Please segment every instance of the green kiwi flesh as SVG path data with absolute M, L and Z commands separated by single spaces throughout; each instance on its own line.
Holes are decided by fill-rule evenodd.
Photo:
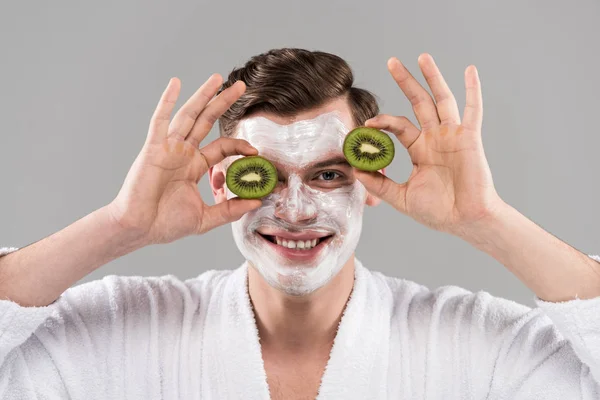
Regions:
M 229 190 L 240 198 L 249 199 L 261 198 L 269 194 L 276 186 L 278 179 L 276 169 L 273 164 L 264 158 L 259 156 L 247 156 L 234 161 L 227 170 L 226 175 L 226 183 Z
M 375 128 L 363 127 L 357 127 L 347 134 L 343 144 L 343 153 L 349 164 L 358 169 L 368 171 L 377 171 L 387 166 L 392 162 L 395 152 L 395 147 L 393 142 L 389 135 Z

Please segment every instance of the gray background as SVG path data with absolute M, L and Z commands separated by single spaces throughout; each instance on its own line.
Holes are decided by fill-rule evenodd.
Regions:
M 183 80 L 178 108 L 213 71 L 226 76 L 234 66 L 240 66 L 251 56 L 273 48 L 296 47 L 332 52 L 346 59 L 355 71 L 357 85 L 371 90 L 380 98 L 381 112 L 414 117 L 409 104 L 386 70 L 386 59 L 397 55 L 424 84 L 416 62 L 420 52 L 432 53 L 462 108 L 464 104 L 464 69 L 473 62 L 479 69 L 484 94 L 484 145 L 498 193 L 507 202 L 547 230 L 585 253 L 600 254 L 599 200 L 600 142 L 597 122 L 600 87 L 598 42 L 600 3 L 590 0 L 568 4 L 563 1 L 454 1 L 309 1 L 287 2 L 254 0 L 246 2 L 121 2 L 115 5 L 104 2 L 1 2 L 0 11 L 1 74 L 0 197 L 0 246 L 22 247 L 55 232 L 112 200 L 144 141 L 151 114 L 171 75 Z M 366 210 L 363 234 L 356 254 L 368 268 L 435 287 L 452 283 L 474 291 L 479 289 L 532 306 L 532 292 L 496 260 L 457 238 L 428 229 L 385 205 Z M 108 275 L 153 275 L 174 274 L 185 280 L 209 269 L 235 269 L 243 260 L 233 241 L 230 226 L 223 226 L 200 237 L 188 237 L 171 244 L 146 247 L 104 266 L 78 283 Z M 400 152 L 388 172 L 395 180 L 404 181 L 412 171 L 407 153 Z M 213 202 L 206 177 L 200 183 L 201 195 Z M 217 138 L 216 126 L 207 140 Z

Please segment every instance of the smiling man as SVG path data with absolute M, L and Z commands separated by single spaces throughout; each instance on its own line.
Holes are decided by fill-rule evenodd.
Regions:
M 273 193 L 265 198 L 261 208 L 245 215 L 233 225 L 233 233 L 237 244 L 242 253 L 271 285 L 287 294 L 300 295 L 308 294 L 326 284 L 346 263 L 351 270 L 353 261 L 351 257 L 358 242 L 362 224 L 362 213 L 365 202 L 374 202 L 373 196 L 368 195 L 363 185 L 353 177 L 352 169 L 342 154 L 342 143 L 353 124 L 346 98 L 332 101 L 325 106 L 297 114 L 300 122 L 291 123 L 284 117 L 270 116 L 259 113 L 239 123 L 236 137 L 247 141 L 257 148 L 260 154 L 273 162 L 279 172 L 280 184 Z M 225 169 L 216 167 L 211 176 L 216 198 L 219 202 L 234 196 L 223 184 Z
M 280 48 L 251 58 L 243 67 L 235 69 L 224 82 L 215 74 L 170 118 L 181 84 L 172 78 L 153 115 L 144 146 L 114 201 L 53 235 L 21 249 L 3 249 L 0 263 L 0 392 L 2 398 L 34 398 L 373 399 L 566 399 L 593 399 L 600 394 L 600 258 L 580 252 L 545 231 L 503 201 L 495 191 L 481 141 L 482 101 L 478 74 L 472 65 L 465 72 L 467 105 L 461 118 L 454 98 L 430 55 L 423 54 L 418 61 L 434 97 L 430 96 L 396 58 L 387 63 L 392 77 L 411 103 L 420 127 L 403 117 L 381 115 L 371 93 L 353 86 L 352 71 L 342 59 L 329 53 Z M 481 292 L 473 293 L 453 285 L 431 290 L 419 284 L 375 272 L 380 266 L 365 267 L 353 256 L 360 237 L 364 206 L 378 204 L 381 199 L 428 227 L 460 237 L 502 263 L 535 293 L 535 309 Z M 247 262 L 235 269 L 219 266 L 184 282 L 171 276 L 145 278 L 111 276 L 71 288 L 75 282 L 107 262 L 142 247 L 205 232 L 231 222 L 235 243 Z M 406 183 L 397 184 L 382 172 L 364 173 L 351 168 L 342 156 L 342 143 L 349 130 L 362 124 L 391 132 L 408 153 L 415 168 Z M 236 158 L 258 154 L 272 161 L 280 176 L 276 190 L 260 200 L 236 199 L 225 185 L 225 171 Z M 196 184 L 208 172 L 216 204 L 209 207 L 200 196 Z M 222 138 L 198 148 L 218 119 Z

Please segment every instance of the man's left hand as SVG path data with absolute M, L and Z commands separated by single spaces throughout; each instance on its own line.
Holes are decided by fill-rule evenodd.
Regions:
M 506 205 L 499 197 L 494 187 L 491 172 L 484 153 L 481 134 L 483 110 L 481 88 L 477 70 L 473 64 L 465 69 L 466 105 L 461 119 L 456 101 L 430 54 L 422 54 L 419 58 L 419 66 L 433 94 L 433 99 L 397 58 L 391 58 L 388 62 L 388 69 L 396 82 L 411 103 L 421 130 L 405 117 L 381 114 L 365 122 L 366 126 L 384 130 L 393 133 L 409 153 L 414 169 L 406 182 L 399 184 L 379 172 L 367 172 L 355 170 L 355 175 L 364 185 L 370 193 L 384 200 L 401 212 L 435 230 L 463 236 L 473 228 L 491 218 Z

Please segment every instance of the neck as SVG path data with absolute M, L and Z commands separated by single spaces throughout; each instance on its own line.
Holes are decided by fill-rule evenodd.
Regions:
M 282 292 L 269 285 L 253 267 L 248 266 L 248 286 L 250 298 L 253 306 L 259 332 L 261 346 L 280 352 L 287 352 L 298 353 L 326 348 L 330 349 L 332 345 L 344 310 L 353 288 L 355 268 L 353 254 L 336 276 L 324 286 L 306 296 L 293 296 Z

